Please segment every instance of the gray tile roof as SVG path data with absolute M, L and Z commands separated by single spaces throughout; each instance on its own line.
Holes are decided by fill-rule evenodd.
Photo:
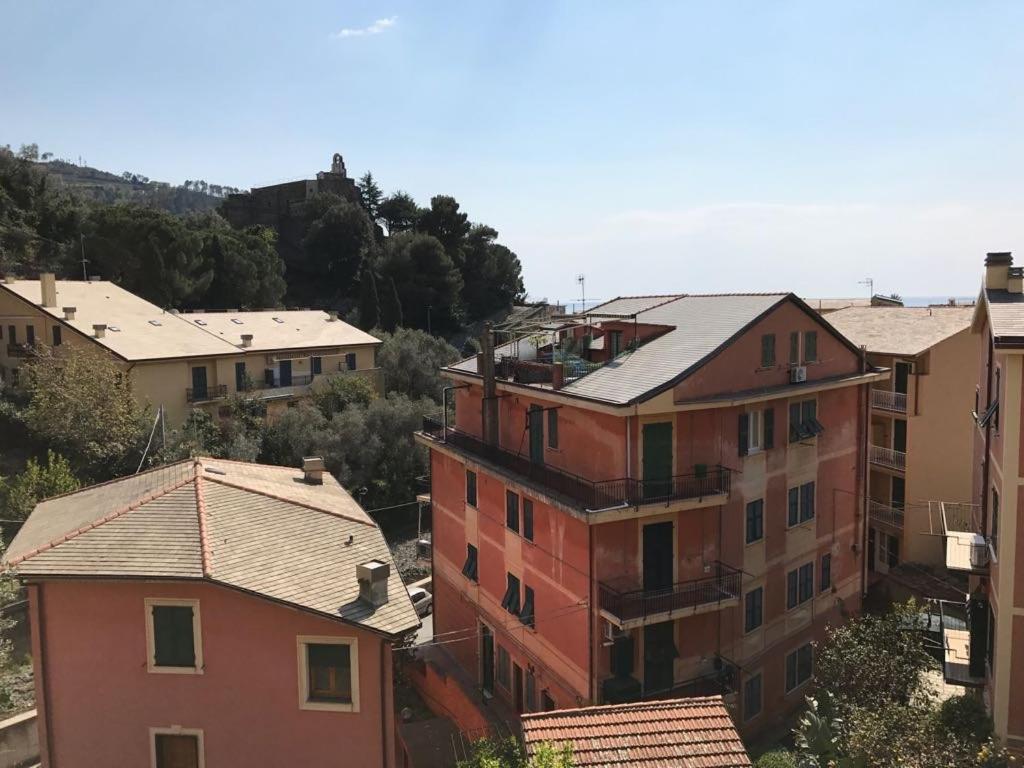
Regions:
M 112 577 L 204 579 L 395 636 L 414 629 L 420 624 L 378 526 L 328 474 L 320 487 L 303 482 L 301 470 L 203 458 L 179 463 L 41 502 L 8 549 L 5 559 L 21 577 Z M 374 559 L 391 564 L 387 604 L 374 608 L 360 600 L 355 566 Z
M 643 312 L 676 299 L 682 298 L 685 294 L 665 294 L 667 295 L 634 296 L 618 297 L 591 308 L 585 314 L 597 313 L 602 314 L 615 314 L 630 315 L 639 312 Z
M 984 292 L 993 335 L 997 339 L 1024 339 L 1024 294 L 1012 293 L 1006 290 L 996 289 L 986 289 Z
M 969 328 L 974 311 L 973 307 L 901 307 L 897 308 L 879 307 L 851 307 L 830 313 L 826 320 L 857 346 L 866 346 L 869 352 L 881 354 L 918 355 L 947 338 Z

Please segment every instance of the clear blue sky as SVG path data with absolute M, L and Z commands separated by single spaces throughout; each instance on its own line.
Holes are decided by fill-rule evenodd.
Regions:
M 194 179 L 246 187 L 311 176 L 341 150 L 352 176 L 371 169 L 387 192 L 403 187 L 424 204 L 437 192 L 454 195 L 474 220 L 491 224 L 520 256 L 531 295 L 566 300 L 578 297 L 575 274 L 586 272 L 588 297 L 608 297 L 622 293 L 789 289 L 817 297 L 863 293 L 856 281 L 871 275 L 877 290 L 914 295 L 975 292 L 985 250 L 1017 249 L 1024 264 L 1024 153 L 1022 149 L 1024 2 L 774 2 L 407 2 L 0 2 L 0 143 L 38 142 L 41 149 L 112 171 L 133 170 L 167 182 Z

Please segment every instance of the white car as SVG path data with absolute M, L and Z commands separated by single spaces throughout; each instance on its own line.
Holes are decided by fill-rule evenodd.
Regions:
M 432 609 L 432 594 L 422 587 L 408 587 L 407 591 L 417 614 L 421 618 L 430 614 Z

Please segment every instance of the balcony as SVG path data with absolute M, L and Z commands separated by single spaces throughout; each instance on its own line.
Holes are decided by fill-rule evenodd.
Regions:
M 645 691 L 640 681 L 630 676 L 615 676 L 604 679 L 601 684 L 603 704 L 616 704 L 706 696 L 721 696 L 725 698 L 727 706 L 734 706 L 740 680 L 740 667 L 722 656 L 716 656 L 713 662 L 717 670 L 680 682 L 674 682 L 671 688 Z
M 906 393 L 895 392 L 890 390 L 878 389 L 871 389 L 871 404 L 874 409 L 903 414 L 907 414 L 907 397 Z
M 31 345 L 18 343 L 9 343 L 7 346 L 7 356 L 11 358 L 27 358 L 35 351 Z
M 196 403 L 220 399 L 227 397 L 227 385 L 216 385 L 200 388 L 186 388 L 186 401 L 189 403 Z
M 932 503 L 938 507 L 937 514 L 932 510 L 933 516 L 937 516 L 940 524 L 940 532 L 945 541 L 946 569 L 975 574 L 987 574 L 989 570 L 990 550 L 990 541 L 983 533 L 980 508 L 977 504 L 942 502 Z
M 869 517 L 872 522 L 890 526 L 901 530 L 904 526 L 904 509 L 888 505 L 871 499 L 869 502 Z
M 971 633 L 968 620 L 968 608 L 966 604 L 937 600 L 939 612 L 939 629 L 941 633 L 943 679 L 948 684 L 976 688 L 985 687 L 985 659 L 974 659 L 975 663 L 971 664 Z
M 715 560 L 710 566 L 710 574 L 701 578 L 680 582 L 667 587 L 655 589 L 632 589 L 624 592 L 604 582 L 599 583 L 599 607 L 602 614 L 612 623 L 624 629 L 629 629 L 680 617 L 698 614 L 738 605 L 742 586 L 742 571 Z
M 544 464 L 532 462 L 530 458 L 484 442 L 479 438 L 449 427 L 446 432 L 442 423 L 435 418 L 423 417 L 423 435 L 436 442 L 445 444 L 520 477 L 547 492 L 564 497 L 589 512 L 601 511 L 652 504 L 665 504 L 678 501 L 702 502 L 708 499 L 720 504 L 729 492 L 731 477 L 729 469 L 719 466 L 709 467 L 693 474 L 676 476 L 662 481 L 650 482 L 629 478 L 595 481 Z
M 904 452 L 881 446 L 873 445 L 869 445 L 869 459 L 871 463 L 889 469 L 901 472 L 906 472 L 906 453 Z

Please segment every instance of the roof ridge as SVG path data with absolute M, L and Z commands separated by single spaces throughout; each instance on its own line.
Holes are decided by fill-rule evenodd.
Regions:
M 583 714 L 592 713 L 605 713 L 613 711 L 628 711 L 638 709 L 666 709 L 671 708 L 705 706 L 710 703 L 719 704 L 724 708 L 725 704 L 724 697 L 720 695 L 708 695 L 710 696 L 682 697 L 675 699 L 633 702 L 572 708 L 542 712 L 522 713 L 522 719 L 539 720 L 554 716 L 564 716 L 569 713 Z
M 227 487 L 260 495 L 286 503 L 316 511 L 353 522 L 362 524 L 379 529 L 378 525 L 372 520 L 364 520 L 308 503 L 285 497 L 268 491 L 230 482 L 221 477 L 208 477 L 207 480 Z
M 193 474 L 177 482 L 159 488 L 123 507 L 79 527 L 29 551 L 9 561 L 8 566 L 15 566 L 45 551 L 49 550 L 100 526 L 192 482 L 196 480 L 197 475 Z
M 197 510 L 197 515 L 201 557 L 201 568 L 204 578 L 210 576 L 210 551 L 208 534 L 206 528 L 206 519 L 205 500 L 203 492 L 203 476 L 201 460 L 197 457 L 194 461 L 195 477 L 195 491 Z

